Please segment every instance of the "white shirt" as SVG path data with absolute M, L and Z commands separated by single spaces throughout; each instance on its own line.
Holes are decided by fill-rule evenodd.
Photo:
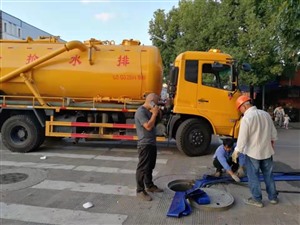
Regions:
M 254 105 L 246 110 L 242 119 L 241 122 L 237 143 L 235 150 L 249 156 L 250 157 L 259 160 L 270 158 L 274 153 L 274 151 L 271 142 L 277 140 L 277 131 L 270 116 L 267 112 L 257 109 Z
M 280 117 L 285 115 L 285 112 L 283 108 L 281 107 L 277 107 L 276 109 L 275 107 L 274 114 L 276 117 Z
M 289 116 L 285 116 L 284 119 L 284 124 L 288 124 L 290 120 L 290 117 Z

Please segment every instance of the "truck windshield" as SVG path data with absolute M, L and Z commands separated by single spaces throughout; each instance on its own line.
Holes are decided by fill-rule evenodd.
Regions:
M 230 90 L 232 90 L 232 84 L 231 80 L 232 74 L 232 68 L 230 65 L 224 64 L 223 65 L 221 69 L 218 69 L 218 71 L 213 70 L 211 64 L 203 64 L 202 69 L 202 83 L 203 85 L 221 89 Z

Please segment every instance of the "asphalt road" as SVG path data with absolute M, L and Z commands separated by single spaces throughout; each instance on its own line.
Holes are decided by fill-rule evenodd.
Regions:
M 171 218 L 166 216 L 175 192 L 169 189 L 170 185 L 175 180 L 188 180 L 200 179 L 205 174 L 211 174 L 215 171 L 212 166 L 212 153 L 220 143 L 214 136 L 210 154 L 199 157 L 187 157 L 178 151 L 174 143 L 168 143 L 159 144 L 159 151 L 157 163 L 154 173 L 154 179 L 157 185 L 164 189 L 163 193 L 153 194 L 153 202 L 143 202 L 135 197 L 135 172 L 137 161 L 136 147 L 134 142 L 81 142 L 75 145 L 71 141 L 49 142 L 41 147 L 38 151 L 24 154 L 13 153 L 5 149 L 0 141 L 1 171 L 1 186 L 0 212 L 1 224 L 8 225 L 73 224 L 174 224 L 291 224 L 300 225 L 300 194 L 300 182 L 276 182 L 277 188 L 280 192 L 278 205 L 271 205 L 268 201 L 264 191 L 264 208 L 257 208 L 245 205 L 242 198 L 249 198 L 249 191 L 247 187 L 234 184 L 219 184 L 210 188 L 224 191 L 234 197 L 234 204 L 226 210 L 206 210 L 194 208 L 190 215 L 179 218 Z M 279 139 L 276 143 L 276 153 L 274 157 L 274 171 L 281 172 L 300 172 L 300 129 L 278 129 Z M 85 209 L 82 204 L 91 202 L 93 207 Z

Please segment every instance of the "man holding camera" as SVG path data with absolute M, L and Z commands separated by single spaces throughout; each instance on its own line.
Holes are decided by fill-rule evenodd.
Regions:
M 156 163 L 157 154 L 156 139 L 156 135 L 155 126 L 156 118 L 159 112 L 158 102 L 160 97 L 154 93 L 147 94 L 147 96 L 144 104 L 138 108 L 135 114 L 135 122 L 138 139 L 137 146 L 139 157 L 136 173 L 137 190 L 137 196 L 143 200 L 147 201 L 151 201 L 152 199 L 148 192 L 163 192 L 163 190 L 154 185 L 152 178 L 152 173 Z

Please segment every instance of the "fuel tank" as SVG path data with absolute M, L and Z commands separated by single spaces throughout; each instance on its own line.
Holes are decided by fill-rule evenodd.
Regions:
M 113 41 L 101 41 L 93 39 L 84 42 L 74 41 L 64 43 L 51 38 L 34 40 L 27 38 L 27 40 L 1 40 L 0 65 L 0 93 L 5 95 L 32 96 L 32 87 L 42 97 L 95 98 L 95 97 L 126 98 L 139 100 L 143 99 L 146 94 L 152 92 L 160 94 L 162 87 L 162 60 L 158 48 L 151 46 L 147 46 L 141 45 L 139 41 L 133 40 L 125 40 L 120 44 L 116 45 Z

